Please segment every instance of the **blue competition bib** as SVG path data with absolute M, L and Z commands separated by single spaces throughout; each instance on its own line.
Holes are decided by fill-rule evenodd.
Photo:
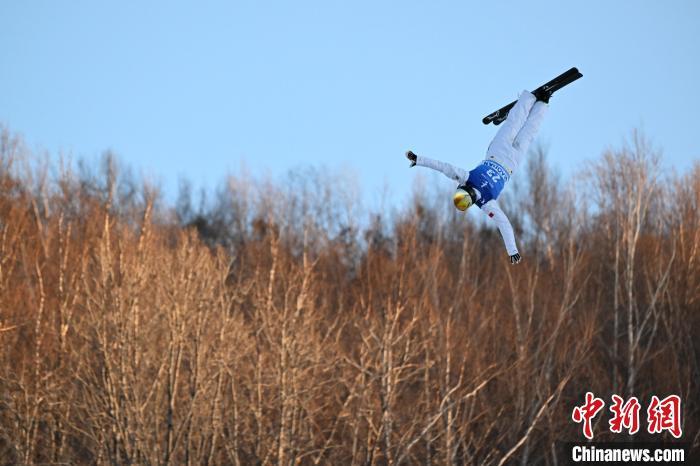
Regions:
M 509 176 L 505 168 L 496 162 L 490 160 L 486 160 L 469 172 L 467 183 L 479 190 L 481 197 L 476 203 L 477 207 L 482 207 L 486 203 L 493 199 L 497 199 L 504 187 L 507 180 L 509 180 Z

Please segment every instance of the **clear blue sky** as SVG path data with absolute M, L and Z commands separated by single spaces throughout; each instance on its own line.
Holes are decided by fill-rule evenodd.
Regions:
M 197 185 L 215 185 L 243 163 L 255 173 L 281 174 L 290 168 L 308 164 L 352 171 L 359 176 L 365 193 L 377 192 L 385 182 L 394 189 L 411 183 L 416 170 L 410 171 L 402 154 L 408 149 L 469 168 L 480 160 L 495 130 L 479 121 L 487 113 L 515 98 L 521 88 L 531 89 L 572 66 L 578 66 L 585 77 L 554 96 L 539 140 L 550 148 L 550 161 L 567 177 L 607 147 L 618 146 L 633 128 L 641 128 L 664 153 L 665 163 L 683 169 L 700 157 L 700 89 L 700 1 L 465 2 L 425 1 L 266 1 L 179 2 L 175 1 L 0 1 L 0 122 L 24 136 L 30 148 L 91 159 L 110 148 L 137 171 L 156 176 L 168 193 L 174 192 L 179 177 L 187 177 Z

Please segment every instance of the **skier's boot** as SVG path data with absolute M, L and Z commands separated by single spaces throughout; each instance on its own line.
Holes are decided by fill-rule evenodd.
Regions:
M 541 101 L 548 104 L 551 97 L 553 93 L 554 92 L 548 89 L 538 89 L 533 95 L 535 96 L 537 101 Z

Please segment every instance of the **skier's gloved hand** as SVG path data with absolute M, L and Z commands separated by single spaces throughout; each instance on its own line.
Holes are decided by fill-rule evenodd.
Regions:
M 521 257 L 519 253 L 517 253 L 515 254 L 510 256 L 510 260 L 511 264 L 516 264 L 520 262 L 522 258 Z
M 406 156 L 411 162 L 410 167 L 412 167 L 416 165 L 417 161 L 417 156 L 410 150 L 406 152 Z

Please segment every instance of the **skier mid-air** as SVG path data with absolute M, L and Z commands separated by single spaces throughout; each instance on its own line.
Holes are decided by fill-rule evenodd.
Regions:
M 535 135 L 548 108 L 549 99 L 553 92 L 581 76 L 577 69 L 572 69 L 532 92 L 523 91 L 516 102 L 484 118 L 484 123 L 505 121 L 488 147 L 485 160 L 469 172 L 444 162 L 417 155 L 410 151 L 405 154 L 411 162 L 411 167 L 416 165 L 431 168 L 440 172 L 459 183 L 453 201 L 457 209 L 464 211 L 474 203 L 495 221 L 503 239 L 512 264 L 520 263 L 521 257 L 517 248 L 512 227 L 507 217 L 497 203 L 497 199 L 507 182 L 520 165 Z

